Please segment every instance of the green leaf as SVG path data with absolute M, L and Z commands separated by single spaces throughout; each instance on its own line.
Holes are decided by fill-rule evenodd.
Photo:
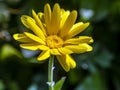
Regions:
M 2 80 L 0 80 L 0 90 L 4 90 L 5 88 L 5 86 Z
M 106 68 L 110 67 L 111 66 L 111 62 L 113 59 L 114 55 L 107 50 L 105 49 L 104 49 L 98 54 L 97 55 L 94 59 L 94 61 L 100 65 L 101 67 Z
M 54 89 L 55 90 L 61 90 L 61 89 L 66 78 L 67 77 L 63 77 L 55 84 Z
M 19 90 L 18 85 L 16 82 L 11 82 L 9 83 L 10 87 L 10 90 Z
M 107 90 L 106 86 L 105 85 L 104 81 L 101 75 L 97 70 L 96 73 L 94 73 L 88 76 L 83 82 L 82 84 L 81 82 L 75 90 Z
M 6 45 L 3 45 L 3 47 L 1 47 L 0 57 L 2 61 L 3 60 L 10 57 L 15 55 L 16 56 L 20 58 L 22 58 L 22 56 L 19 51 L 15 49 L 15 48 L 8 44 L 4 44 Z

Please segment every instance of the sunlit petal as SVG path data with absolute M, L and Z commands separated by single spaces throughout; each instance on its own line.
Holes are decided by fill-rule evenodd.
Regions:
M 30 27 L 27 22 L 28 22 L 28 18 L 30 22 L 35 23 L 35 20 L 29 16 L 25 15 L 24 14 L 21 18 L 21 21 L 24 25 L 25 26 L 30 29 Z
M 74 52 L 69 49 L 62 47 L 63 48 L 58 48 L 59 52 L 62 54 L 72 54 Z
M 38 13 L 38 17 L 41 21 L 43 25 L 43 27 L 45 23 L 44 14 L 45 13 L 40 12 Z M 46 27 L 44 27 L 44 28 L 45 28 Z M 46 33 L 47 33 L 47 32 L 46 31 Z
M 66 48 L 74 52 L 75 53 L 83 53 L 89 51 L 93 50 L 92 49 L 92 47 L 85 43 L 77 45 L 68 45 L 63 48 Z
M 73 37 L 81 32 L 86 29 L 89 25 L 89 23 L 82 24 L 84 23 L 81 22 L 79 23 L 78 23 L 74 25 L 73 26 L 71 30 L 69 31 L 67 36 L 65 37 L 69 38 Z
M 56 56 L 59 62 L 65 71 L 68 72 L 70 69 L 71 67 L 71 69 L 76 67 L 76 64 L 74 60 L 71 56 L 67 54 L 68 55 L 58 55 Z
M 60 17 L 62 17 L 60 25 L 60 31 L 62 29 L 64 24 L 66 20 L 70 14 L 70 11 L 67 11 L 61 10 L 61 13 L 64 14 Z
M 66 56 L 67 55 L 58 55 L 56 56 L 60 64 L 65 71 L 68 72 L 70 69 L 69 63 L 67 63 L 66 59 L 67 61 Z
M 45 46 L 45 42 L 40 38 L 30 33 L 26 32 L 24 32 L 25 35 L 31 39 L 41 44 L 44 44 Z
M 90 44 L 94 42 L 93 37 L 88 43 Z
M 80 43 L 92 43 L 93 41 L 92 37 L 86 36 L 80 36 L 79 39 L 80 39 Z
M 25 49 L 34 50 L 48 50 L 50 48 L 44 45 L 40 45 L 39 43 L 27 43 L 25 44 L 20 44 L 20 48 L 21 47 Z
M 61 53 L 57 50 L 59 49 L 50 49 L 51 54 L 54 55 L 61 55 Z
M 51 29 L 51 34 L 57 34 L 60 26 L 61 14 L 61 12 L 59 4 L 55 4 L 53 8 L 53 10 L 51 20 L 51 26 L 52 24 Z
M 61 9 L 61 17 L 65 12 L 65 10 L 63 9 Z
M 81 41 L 80 38 L 72 38 L 67 40 L 63 43 L 66 44 L 80 44 Z
M 14 34 L 13 37 L 15 40 L 22 42 L 35 42 L 33 40 L 29 38 L 24 34 Z
M 51 31 L 51 9 L 49 4 L 46 4 L 44 8 L 44 17 L 47 30 L 47 31 L 49 35 Z
M 79 44 L 80 47 L 86 48 L 86 52 L 92 51 L 93 50 L 92 46 L 91 46 L 86 43 L 82 43 L 84 44 Z
M 71 69 L 75 68 L 76 66 L 76 64 L 74 60 L 70 55 L 66 55 L 66 59 L 67 63 L 69 63 Z
M 40 50 L 46 50 L 51 49 L 45 45 L 39 45 L 38 48 Z
M 35 19 L 36 23 L 41 29 L 43 32 L 45 36 L 46 34 L 45 28 L 44 28 L 42 23 L 38 16 L 35 12 L 36 11 L 32 10 L 32 14 L 34 19 Z
M 40 54 L 37 59 L 37 60 L 41 60 L 40 61 L 48 59 L 50 56 L 50 50 L 46 50 L 48 51 L 44 51 L 41 53 Z
M 25 44 L 20 44 L 20 48 L 21 47 L 25 49 L 32 50 L 38 50 L 39 48 L 39 43 L 27 43 Z
M 69 44 L 67 45 L 72 44 L 70 45 L 75 44 L 88 43 L 93 43 L 93 41 L 92 37 L 86 36 L 79 36 L 78 38 L 74 38 L 68 39 L 64 41 L 64 45 Z
M 60 36 L 62 37 L 66 36 L 66 35 L 71 28 L 75 22 L 76 21 L 77 13 L 76 11 L 72 11 L 65 22 L 62 28 L 61 27 Z
M 36 24 L 32 19 L 31 17 L 25 15 L 24 14 L 21 18 L 22 23 L 26 26 L 30 28 L 34 33 L 42 39 L 45 40 L 45 37 L 43 32 Z

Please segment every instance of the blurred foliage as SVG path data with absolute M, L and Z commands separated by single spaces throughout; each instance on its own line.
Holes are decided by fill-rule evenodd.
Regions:
M 77 63 L 77 68 L 74 69 L 67 73 L 63 70 L 57 61 L 56 59 L 55 64 L 56 67 L 54 72 L 55 74 L 54 80 L 57 81 L 62 77 L 65 76 L 67 77 L 62 89 L 63 90 L 116 90 L 120 90 L 120 54 L 119 50 L 120 42 L 119 44 L 120 32 L 120 17 L 119 19 L 120 13 L 120 0 L 0 0 L 0 90 L 47 90 L 47 83 L 46 85 L 47 77 L 47 61 L 41 63 L 41 62 L 37 61 L 35 57 L 39 54 L 39 50 L 38 52 L 33 52 L 26 50 L 21 49 L 18 44 L 12 37 L 13 34 L 19 32 L 23 32 L 25 29 L 23 25 L 21 24 L 20 17 L 21 15 L 26 14 L 31 15 L 31 9 L 33 9 L 37 12 L 45 10 L 44 9 L 44 5 L 49 2 L 52 6 L 55 2 L 59 3 L 61 7 L 67 10 L 74 10 L 74 9 L 78 11 L 78 16 L 77 21 L 89 22 L 92 24 L 80 35 L 89 35 L 93 37 L 95 42 L 95 43 L 91 45 L 95 48 L 92 52 L 79 55 L 73 54 L 73 56 L 75 59 Z

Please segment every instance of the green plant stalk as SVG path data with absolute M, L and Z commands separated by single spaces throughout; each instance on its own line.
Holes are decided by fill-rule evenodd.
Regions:
M 54 56 L 52 56 L 49 58 L 48 69 L 48 80 L 49 90 L 54 90 L 54 86 L 53 75 L 54 65 L 53 67 L 54 63 Z

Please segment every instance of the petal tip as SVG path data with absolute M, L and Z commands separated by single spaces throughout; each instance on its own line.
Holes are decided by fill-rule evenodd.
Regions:
M 74 13 L 72 14 L 77 17 L 77 12 L 78 11 L 74 10 L 70 13 Z
M 19 34 L 14 34 L 13 37 L 16 41 L 17 40 L 19 39 Z
M 32 8 L 32 15 L 34 16 L 36 14 L 34 10 Z
M 91 47 L 88 47 L 87 52 L 89 52 L 93 50 L 93 47 L 89 46 Z
M 91 36 L 91 41 L 90 39 L 89 43 L 93 43 L 94 41 L 92 37 Z
M 57 3 L 55 3 L 54 7 L 56 8 L 61 6 Z
M 17 34 L 13 34 L 13 37 L 16 41 Z
M 46 3 L 44 8 L 49 8 L 50 7 L 49 3 Z
M 45 51 L 41 52 L 42 53 L 38 56 L 37 60 L 41 61 L 44 60 L 48 59 L 50 56 L 50 51 L 49 50 Z
M 88 22 L 84 24 L 86 25 L 87 28 L 90 24 L 89 22 Z

